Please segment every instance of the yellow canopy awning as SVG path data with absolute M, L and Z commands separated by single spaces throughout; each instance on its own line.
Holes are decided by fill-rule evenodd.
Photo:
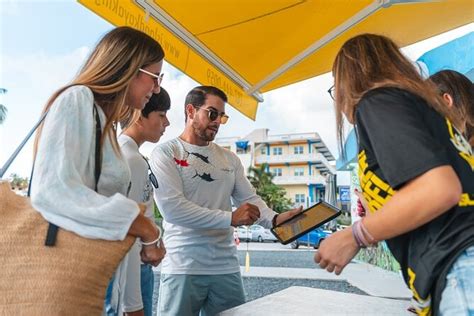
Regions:
M 165 50 L 167 61 L 201 84 L 218 86 L 228 94 L 230 104 L 248 117 L 255 119 L 258 102 L 262 100 L 260 93 L 288 85 L 330 71 L 335 55 L 343 43 L 352 36 L 367 32 L 388 35 L 402 47 L 467 24 L 474 21 L 474 0 L 464 0 L 429 1 L 421 0 L 219 0 L 77 0 L 82 4 L 116 26 L 128 25 L 144 31 L 159 41 Z

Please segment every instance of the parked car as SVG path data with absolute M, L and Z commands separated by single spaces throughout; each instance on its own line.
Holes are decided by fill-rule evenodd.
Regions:
M 233 235 L 234 241 L 237 246 L 240 244 L 240 240 L 238 235 L 238 231 L 237 228 L 234 228 Z
M 297 249 L 300 245 L 311 246 L 316 249 L 319 248 L 320 243 L 329 236 L 331 232 L 322 230 L 321 228 L 316 228 L 316 229 L 300 237 L 294 241 L 290 244 L 292 249 Z
M 270 230 L 263 227 L 259 225 L 252 225 L 251 227 L 250 225 L 251 236 L 251 240 L 260 242 L 271 241 L 276 242 L 277 238 L 272 234 Z
M 238 226 L 237 229 L 237 234 L 238 238 L 241 242 L 250 241 L 252 240 L 252 234 L 250 230 L 247 226 Z

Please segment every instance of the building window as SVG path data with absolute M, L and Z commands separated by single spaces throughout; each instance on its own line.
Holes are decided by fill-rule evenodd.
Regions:
M 276 177 L 281 177 L 282 175 L 282 168 L 273 168 L 272 170 L 272 174 Z
M 294 148 L 294 154 L 303 154 L 303 146 L 297 146 L 295 147 Z
M 304 176 L 304 168 L 295 168 L 294 171 L 294 176 Z
M 304 204 L 305 202 L 305 194 L 295 194 L 295 203 L 300 204 Z
M 266 155 L 267 154 L 267 150 L 266 147 L 262 147 L 260 151 L 261 156 L 262 155 Z
M 273 147 L 273 155 L 282 155 L 282 147 Z

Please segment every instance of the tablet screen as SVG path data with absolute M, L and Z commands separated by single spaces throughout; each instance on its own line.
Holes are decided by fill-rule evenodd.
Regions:
M 319 202 L 291 219 L 273 228 L 273 231 L 283 244 L 285 244 L 297 238 L 301 235 L 320 226 L 339 215 L 340 211 L 330 205 L 323 202 Z

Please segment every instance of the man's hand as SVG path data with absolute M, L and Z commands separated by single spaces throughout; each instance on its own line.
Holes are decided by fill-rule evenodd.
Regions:
M 260 212 L 257 206 L 254 205 L 249 203 L 244 203 L 232 213 L 232 216 L 231 225 L 235 227 L 242 225 L 250 225 L 254 223 L 260 216 Z
M 148 263 L 154 266 L 158 266 L 165 256 L 166 252 L 166 250 L 162 240 L 160 240 L 159 245 L 153 244 L 155 245 L 149 245 L 147 246 L 143 245 L 141 252 L 141 259 L 144 263 Z
M 296 215 L 302 211 L 303 210 L 303 206 L 301 206 L 280 214 L 278 214 L 276 219 L 275 224 L 278 225 L 288 219 Z

